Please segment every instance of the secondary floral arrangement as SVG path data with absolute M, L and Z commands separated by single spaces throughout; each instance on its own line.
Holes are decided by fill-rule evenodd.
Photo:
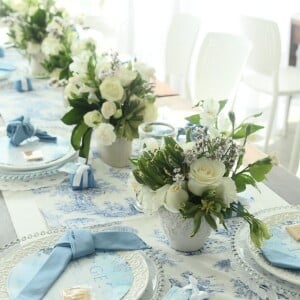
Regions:
M 47 29 L 48 24 L 52 21 L 55 16 L 61 17 L 64 15 L 64 11 L 56 8 L 54 0 L 12 0 L 6 5 L 11 12 L 7 18 L 6 16 L 6 22 L 9 26 L 9 30 L 8 34 L 14 46 L 22 50 L 30 57 L 39 53 L 41 48 L 41 44 L 48 34 Z
M 115 142 L 117 138 L 124 138 L 129 141 L 138 137 L 138 126 L 143 122 L 153 121 L 156 117 L 155 96 L 153 93 L 153 88 L 152 79 L 154 75 L 154 70 L 143 63 L 135 62 L 122 62 L 117 53 L 103 53 L 98 55 L 96 49 L 95 44 L 91 43 L 87 50 L 82 51 L 76 56 L 73 57 L 73 61 L 70 66 L 72 74 L 65 89 L 65 96 L 71 108 L 63 117 L 62 120 L 66 125 L 75 125 L 72 132 L 71 139 L 71 143 L 75 150 L 79 150 L 79 156 L 88 158 L 91 136 L 94 129 L 96 139 L 103 145 L 111 145 Z
M 67 82 L 68 78 L 71 76 L 71 72 L 69 69 L 69 65 L 73 62 L 72 57 L 72 46 L 78 38 L 77 34 L 74 30 L 74 25 L 66 18 L 55 16 L 52 20 L 48 25 L 46 29 L 48 34 L 42 42 L 41 47 L 42 51 L 45 56 L 45 58 L 42 64 L 45 69 L 49 72 L 51 79 L 51 85 L 64 86 Z
M 228 118 L 224 118 L 221 113 L 226 101 L 217 102 L 210 100 L 199 103 L 200 113 L 186 119 L 198 126 L 191 134 L 187 134 L 187 143 L 179 144 L 172 138 L 165 138 L 164 146 L 155 150 L 144 151 L 140 158 L 131 161 L 135 164 L 134 175 L 133 185 L 141 205 L 146 211 L 157 211 L 161 206 L 174 213 L 180 213 L 185 218 L 193 218 L 194 228 L 190 235 L 195 235 L 199 229 L 203 218 L 216 231 L 218 227 L 217 221 L 226 228 L 225 218 L 233 212 L 237 213 L 250 224 L 250 236 L 256 246 L 260 246 L 263 239 L 269 238 L 269 233 L 263 222 L 253 216 L 242 204 L 237 202 L 237 193 L 244 191 L 247 185 L 257 186 L 257 182 L 262 181 L 275 163 L 274 159 L 269 156 L 248 165 L 243 165 L 243 159 L 245 151 L 245 145 L 248 137 L 263 127 L 245 121 L 238 125 L 236 123 L 234 112 L 229 112 Z M 260 114 L 252 116 L 257 118 Z

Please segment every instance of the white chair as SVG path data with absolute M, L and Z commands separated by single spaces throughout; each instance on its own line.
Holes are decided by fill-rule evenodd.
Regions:
M 243 69 L 246 63 L 251 50 L 251 43 L 245 38 L 241 36 L 218 32 L 210 32 L 205 36 L 198 54 L 195 69 L 194 76 L 192 76 L 192 95 L 193 103 L 197 103 L 200 100 L 211 99 L 222 100 L 227 99 L 233 101 L 235 96 L 239 81 L 240 81 Z
M 169 84 L 171 84 L 172 76 L 179 76 L 183 79 L 185 92 L 187 97 L 190 98 L 190 94 L 188 82 L 188 77 L 191 59 L 193 51 L 197 37 L 200 27 L 200 22 L 199 18 L 191 15 L 185 14 L 178 14 L 173 17 L 171 22 L 167 36 L 165 52 L 165 81 Z
M 296 131 L 293 142 L 292 147 L 291 155 L 289 163 L 289 170 L 293 173 L 297 173 L 297 176 L 300 176 L 300 116 L 299 114 L 299 119 L 297 124 Z M 298 169 L 298 173 L 297 171 Z
M 266 93 L 272 96 L 272 101 L 269 120 L 266 129 L 266 133 L 264 145 L 264 151 L 267 152 L 276 114 L 279 96 L 288 96 L 287 99 L 285 114 L 285 132 L 287 127 L 289 110 L 291 101 L 293 95 L 300 92 L 300 70 L 294 67 L 280 68 L 281 46 L 280 35 L 278 27 L 276 23 L 268 20 L 245 16 L 241 17 L 241 27 L 243 34 L 253 43 L 253 48 L 246 67 L 252 72 L 243 77 L 243 81 L 252 88 L 260 92 Z

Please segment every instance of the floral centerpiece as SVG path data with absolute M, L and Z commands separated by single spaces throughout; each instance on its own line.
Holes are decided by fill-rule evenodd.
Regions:
M 254 217 L 242 204 L 237 201 L 237 193 L 244 191 L 249 184 L 257 188 L 257 182 L 264 180 L 266 175 L 271 169 L 275 161 L 269 156 L 248 165 L 243 165 L 243 160 L 246 142 L 249 136 L 263 127 L 245 121 L 238 125 L 236 123 L 234 112 L 229 112 L 228 118 L 224 118 L 221 113 L 226 101 L 217 102 L 212 100 L 199 103 L 200 113 L 187 118 L 191 122 L 197 125 L 193 131 L 187 134 L 188 142 L 181 145 L 172 138 L 165 138 L 164 146 L 156 150 L 144 151 L 140 158 L 133 160 L 135 167 L 133 171 L 134 179 L 134 187 L 141 205 L 145 210 L 155 211 L 162 207 L 171 212 L 180 214 L 183 220 L 193 220 L 193 229 L 188 233 L 193 237 L 201 228 L 205 221 L 212 229 L 217 230 L 219 222 L 226 228 L 225 217 L 235 212 L 250 224 L 250 236 L 256 246 L 260 246 L 263 239 L 268 238 L 269 234 L 263 222 Z
M 6 22 L 9 27 L 8 36 L 15 47 L 23 51 L 26 56 L 32 61 L 41 55 L 41 45 L 44 39 L 48 36 L 47 27 L 52 21 L 55 16 L 63 17 L 65 12 L 62 10 L 55 7 L 55 0 L 13 0 L 8 3 L 9 8 L 12 12 L 6 18 Z M 38 60 L 39 65 L 43 58 L 43 57 Z
M 69 65 L 73 62 L 72 57 L 72 44 L 77 43 L 78 35 L 74 29 L 74 25 L 71 23 L 69 19 L 55 16 L 52 20 L 48 25 L 46 29 L 48 34 L 42 42 L 41 47 L 42 51 L 46 57 L 42 63 L 42 64 L 46 70 L 50 73 L 51 83 L 57 86 L 64 86 L 71 75 L 71 71 L 69 69 Z
M 112 145 L 119 139 L 124 139 L 130 141 L 138 137 L 138 126 L 143 122 L 153 121 L 156 117 L 155 98 L 151 81 L 154 75 L 154 70 L 142 63 L 136 62 L 122 62 L 117 53 L 106 53 L 98 55 L 94 44 L 90 43 L 88 50 L 82 51 L 76 56 L 73 57 L 73 61 L 70 67 L 72 74 L 65 89 L 65 96 L 71 108 L 63 117 L 62 120 L 66 125 L 75 125 L 72 132 L 71 143 L 75 150 L 79 150 L 79 155 L 88 159 L 90 145 L 91 135 L 94 130 L 96 140 L 101 144 L 108 146 Z

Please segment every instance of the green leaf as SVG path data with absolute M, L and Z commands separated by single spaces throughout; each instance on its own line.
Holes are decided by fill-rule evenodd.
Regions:
M 184 119 L 190 122 L 190 123 L 198 125 L 199 123 L 200 125 L 200 116 L 199 114 L 196 114 L 192 115 L 188 117 L 187 117 Z
M 90 145 L 91 137 L 93 129 L 92 128 L 88 128 L 84 135 L 83 134 L 82 143 L 79 153 L 79 156 L 88 159 L 89 155 Z
M 85 112 L 82 111 L 82 109 L 77 108 L 73 108 L 65 114 L 62 118 L 61 121 L 67 125 L 71 125 L 78 124 L 82 119 Z
M 251 185 L 255 187 L 256 187 L 256 183 L 254 177 L 253 179 L 250 175 L 243 173 L 239 173 L 232 178 L 235 182 L 235 183 L 237 190 L 238 193 L 243 191 L 246 190 L 246 186 L 250 184 Z
M 233 137 L 233 139 L 240 139 L 250 135 L 259 130 L 265 127 L 251 123 L 242 123 L 235 131 Z
M 264 180 L 266 179 L 265 175 L 270 172 L 272 168 L 272 164 L 270 163 L 260 163 L 260 161 L 258 161 L 255 163 L 250 165 L 249 168 L 249 172 L 255 180 L 259 182 Z
M 229 100 L 220 100 L 219 103 L 219 109 L 218 114 L 222 111 L 228 101 Z
M 73 147 L 75 150 L 79 150 L 81 146 L 81 142 L 84 135 L 89 128 L 83 121 L 82 122 L 75 126 L 72 132 L 71 141 L 71 143 Z
M 205 214 L 205 219 L 210 226 L 215 230 L 217 230 L 217 225 L 214 218 L 209 214 L 207 214 L 206 216 Z
M 192 237 L 197 233 L 199 229 L 201 224 L 202 213 L 199 209 L 199 211 L 197 211 L 194 217 L 194 226 L 193 231 L 191 237 Z

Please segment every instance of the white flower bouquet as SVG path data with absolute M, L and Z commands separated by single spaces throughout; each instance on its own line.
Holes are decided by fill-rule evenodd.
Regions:
M 48 24 L 52 21 L 55 16 L 63 17 L 65 11 L 55 8 L 55 0 L 12 0 L 7 3 L 7 9 L 9 10 L 9 14 L 6 18 L 6 23 L 8 24 L 9 28 L 8 34 L 13 45 L 17 48 L 22 50 L 30 57 L 37 54 L 41 51 L 41 44 L 48 34 L 47 29 Z
M 41 47 L 42 51 L 45 56 L 45 58 L 42 63 L 43 67 L 47 70 L 50 75 L 51 79 L 51 84 L 58 86 L 64 86 L 71 75 L 71 71 L 69 69 L 70 64 L 73 62 L 72 57 L 72 48 L 74 43 L 77 43 L 78 35 L 74 29 L 74 25 L 70 21 L 68 18 L 63 18 L 58 16 L 54 16 L 52 20 L 47 26 L 46 30 L 48 34 L 42 42 Z
M 72 132 L 71 143 L 75 150 L 79 150 L 79 155 L 83 157 L 88 158 L 91 136 L 93 129 L 95 132 L 95 136 L 102 145 L 110 145 L 118 138 L 124 138 L 130 141 L 138 136 L 138 126 L 143 122 L 153 121 L 156 117 L 155 96 L 153 93 L 153 88 L 152 79 L 154 75 L 154 70 L 142 63 L 136 62 L 122 62 L 116 52 L 111 54 L 105 53 L 98 56 L 95 45 L 91 40 L 88 49 L 89 50 L 79 51 L 77 55 L 72 57 L 73 61 L 70 66 L 72 74 L 65 89 L 65 97 L 72 108 L 63 116 L 62 121 L 68 125 L 75 125 Z M 78 48 L 84 48 L 84 45 L 78 44 Z
M 216 102 L 211 100 L 199 103 L 200 113 L 187 118 L 191 122 L 198 125 L 193 131 L 187 134 L 187 143 L 179 144 L 172 138 L 165 138 L 164 146 L 156 150 L 144 151 L 139 159 L 132 160 L 135 166 L 133 173 L 133 186 L 137 194 L 138 200 L 145 211 L 155 211 L 163 206 L 168 210 L 174 213 L 181 213 L 184 218 L 194 218 L 194 229 L 191 235 L 195 235 L 201 226 L 201 220 L 204 219 L 213 229 L 217 230 L 217 221 L 226 228 L 225 218 L 235 212 L 249 223 L 251 238 L 255 245 L 259 246 L 263 239 L 270 237 L 268 231 L 264 224 L 253 216 L 241 203 L 237 202 L 237 193 L 244 191 L 247 185 L 257 187 L 256 183 L 265 179 L 265 175 L 270 171 L 274 163 L 273 159 L 269 156 L 248 165 L 243 166 L 243 160 L 247 138 L 262 127 L 251 123 L 246 122 L 236 125 L 234 112 L 229 112 L 229 118 L 225 119 L 220 113 L 227 101 Z

